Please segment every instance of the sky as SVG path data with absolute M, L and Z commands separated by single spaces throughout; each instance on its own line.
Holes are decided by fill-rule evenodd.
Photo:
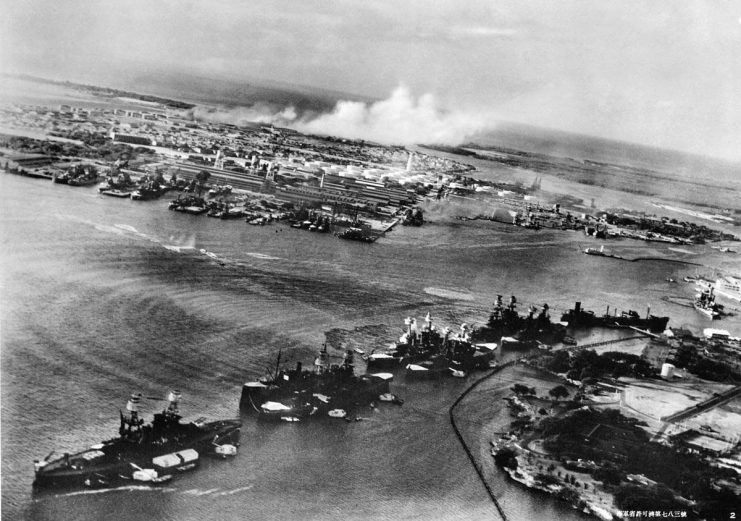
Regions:
M 550 1 L 502 0 L 368 0 L 361 2 L 346 0 L 202 0 L 94 0 L 0 0 L 0 69 L 7 71 L 116 86 L 115 82 L 126 75 L 164 70 L 242 80 L 273 80 L 392 100 L 401 92 L 409 95 L 411 103 L 445 112 L 456 121 L 509 121 L 741 160 L 741 0 Z

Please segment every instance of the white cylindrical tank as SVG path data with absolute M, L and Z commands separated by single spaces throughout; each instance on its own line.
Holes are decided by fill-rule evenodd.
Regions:
M 661 377 L 664 379 L 670 379 L 674 377 L 675 367 L 673 364 L 668 363 L 664 363 L 662 366 L 661 373 Z

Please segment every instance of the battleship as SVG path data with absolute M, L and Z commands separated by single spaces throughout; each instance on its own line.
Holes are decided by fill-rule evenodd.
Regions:
M 697 294 L 693 303 L 693 307 L 699 312 L 711 320 L 720 319 L 723 306 L 715 302 L 714 286 L 708 286 L 699 293 Z
M 502 295 L 498 295 L 493 310 L 486 325 L 473 331 L 472 338 L 477 341 L 494 342 L 506 341 L 512 346 L 532 347 L 540 343 L 550 344 L 560 342 L 566 337 L 566 328 L 561 324 L 552 322 L 550 318 L 550 309 L 548 304 L 544 303 L 539 312 L 535 306 L 529 306 L 527 315 L 521 316 L 517 310 L 517 298 L 512 295 L 509 302 L 505 307 Z
M 65 453 L 60 457 L 52 459 L 53 451 L 42 461 L 34 460 L 35 478 L 33 485 L 35 489 L 73 487 L 86 487 L 97 488 L 110 486 L 123 482 L 146 482 L 154 484 L 169 480 L 174 473 L 192 469 L 197 466 L 200 455 L 211 455 L 223 457 L 236 455 L 239 439 L 241 422 L 235 419 L 207 422 L 202 418 L 189 423 L 182 423 L 179 408 L 182 393 L 172 390 L 167 396 L 168 406 L 160 413 L 156 413 L 151 424 L 145 424 L 139 413 L 142 394 L 132 394 L 126 405 L 126 413 L 120 411 L 119 437 L 104 441 L 85 450 L 73 454 Z
M 369 369 L 391 369 L 403 367 L 407 378 L 428 378 L 449 375 L 462 377 L 472 370 L 487 368 L 493 359 L 497 344 L 476 344 L 471 341 L 471 332 L 468 325 L 462 323 L 459 333 L 455 334 L 447 327 L 439 330 L 433 326 L 431 315 L 428 313 L 425 318 L 426 325 L 419 331 L 416 319 L 409 317 L 405 320 L 406 329 L 399 339 L 388 348 L 379 352 L 372 352 L 366 359 Z
M 300 361 L 293 370 L 284 370 L 280 368 L 281 353 L 279 353 L 274 371 L 263 379 L 245 383 L 242 389 L 239 408 L 244 412 L 257 414 L 259 419 L 271 419 L 287 421 L 299 421 L 311 416 L 345 417 L 346 413 L 364 406 L 372 406 L 378 401 L 392 401 L 400 404 L 401 400 L 391 393 L 389 388 L 393 375 L 389 373 L 366 374 L 358 376 L 355 372 L 353 351 L 346 351 L 341 364 L 331 364 L 325 343 L 316 358 L 313 369 L 304 369 Z
M 592 311 L 583 310 L 580 302 L 576 302 L 574 308 L 565 312 L 562 316 L 561 321 L 568 324 L 569 328 L 591 328 L 595 327 L 618 328 L 628 328 L 630 327 L 648 330 L 655 333 L 659 333 L 664 332 L 670 318 L 652 315 L 649 307 L 645 318 L 641 317 L 636 311 L 630 310 L 617 315 L 617 309 L 611 316 L 609 305 L 604 315 L 598 316 Z

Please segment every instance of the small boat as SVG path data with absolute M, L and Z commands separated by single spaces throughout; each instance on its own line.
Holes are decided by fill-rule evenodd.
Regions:
M 231 457 L 236 456 L 237 452 L 237 447 L 232 444 L 216 444 L 213 453 L 214 455 L 222 457 L 224 459 Z
M 369 356 L 365 357 L 367 363 L 367 367 L 369 370 L 384 369 L 391 369 L 399 366 L 402 358 L 385 353 L 371 353 Z
M 129 190 L 125 190 L 114 188 L 110 189 L 106 189 L 99 192 L 103 195 L 121 198 L 130 198 L 133 192 L 133 191 Z
M 402 399 L 391 393 L 384 393 L 378 396 L 379 401 L 401 405 L 404 403 Z
M 328 416 L 334 418 L 345 418 L 347 414 L 345 410 L 341 409 L 333 409 L 328 412 Z

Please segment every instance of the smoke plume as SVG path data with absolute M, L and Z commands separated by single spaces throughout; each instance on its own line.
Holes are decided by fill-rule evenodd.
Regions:
M 266 103 L 256 103 L 250 106 L 227 107 L 223 106 L 197 106 L 189 111 L 189 115 L 195 120 L 202 121 L 231 124 L 244 127 L 250 123 L 273 124 L 280 126 L 287 126 L 298 117 L 294 106 L 281 107 Z
M 511 210 L 494 198 L 480 199 L 472 199 L 457 197 L 452 197 L 439 200 L 425 200 L 420 206 L 423 210 L 425 219 L 432 222 L 442 223 L 443 222 L 453 222 L 461 218 L 472 219 L 479 217 L 496 220 L 503 222 L 511 222 L 513 215 Z
M 455 145 L 462 143 L 467 137 L 484 127 L 485 119 L 482 114 L 443 111 L 437 104 L 433 95 L 425 94 L 416 99 L 407 88 L 399 85 L 387 99 L 371 103 L 352 101 L 338 101 L 332 113 L 325 113 L 311 119 L 299 119 L 289 126 L 301 132 L 336 136 L 351 139 L 363 139 L 385 144 L 406 145 L 420 143 Z
M 355 101 L 338 101 L 331 112 L 317 113 L 312 111 L 300 112 L 293 105 L 282 106 L 266 102 L 258 102 L 248 106 L 227 107 L 223 106 L 197 106 L 183 115 L 196 120 L 245 126 L 251 123 L 270 124 L 291 128 L 303 133 L 325 135 L 351 139 L 360 139 L 388 145 L 437 144 L 454 146 L 462 143 L 473 134 L 492 125 L 487 125 L 487 118 L 481 112 L 447 111 L 439 107 L 433 95 L 428 93 L 416 98 L 405 86 L 398 86 L 387 99 L 370 103 Z

